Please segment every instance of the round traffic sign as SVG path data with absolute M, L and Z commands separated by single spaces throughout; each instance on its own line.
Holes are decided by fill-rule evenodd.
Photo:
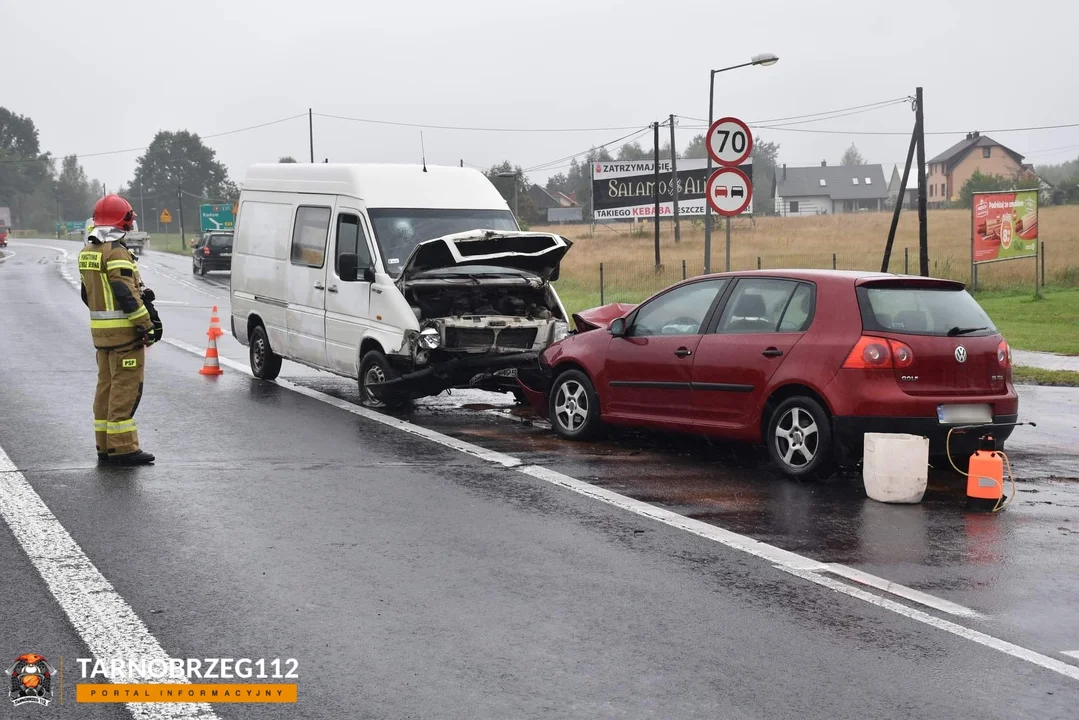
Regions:
M 724 216 L 734 216 L 740 214 L 749 206 L 752 196 L 752 185 L 748 176 L 738 168 L 729 167 L 716 170 L 709 179 L 706 188 L 707 200 L 715 212 Z
M 709 129 L 706 139 L 707 152 L 716 163 L 726 166 L 736 166 L 741 164 L 750 156 L 753 145 L 753 136 L 747 125 L 741 120 L 731 117 L 724 117 L 714 122 Z

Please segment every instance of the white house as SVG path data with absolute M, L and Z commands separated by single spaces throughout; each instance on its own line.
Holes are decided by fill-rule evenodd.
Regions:
M 788 167 L 784 165 L 777 170 L 775 208 L 777 215 L 815 215 L 883 209 L 888 197 L 888 187 L 881 165 L 827 166 L 825 161 L 818 167 Z

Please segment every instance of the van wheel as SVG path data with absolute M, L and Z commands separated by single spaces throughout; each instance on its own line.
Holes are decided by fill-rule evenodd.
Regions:
M 599 428 L 599 399 L 589 378 L 580 370 L 568 370 L 557 377 L 551 388 L 549 399 L 549 418 L 554 429 L 562 437 L 574 440 L 584 440 L 593 436 Z
M 251 334 L 249 348 L 250 366 L 254 377 L 264 380 L 273 380 L 277 378 L 281 370 L 282 358 L 271 349 L 267 334 L 262 325 L 257 325 Z
M 375 409 L 394 409 L 403 405 L 407 399 L 403 397 L 399 398 L 393 397 L 383 400 L 378 398 L 366 388 L 367 384 L 374 384 L 394 380 L 401 375 L 392 367 L 384 354 L 377 350 L 370 350 L 362 357 L 359 378 L 362 406 Z
M 830 419 L 820 404 L 811 397 L 799 395 L 787 399 L 776 408 L 769 421 L 765 439 L 771 459 L 780 470 L 789 476 L 801 478 L 811 477 L 824 478 L 833 472 L 833 452 Z

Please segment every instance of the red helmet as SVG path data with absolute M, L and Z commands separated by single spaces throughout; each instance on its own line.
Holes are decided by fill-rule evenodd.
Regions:
M 93 220 L 94 226 L 116 227 L 126 232 L 133 230 L 133 222 L 136 215 L 130 203 L 120 195 L 111 194 L 101 198 L 96 204 L 93 213 Z

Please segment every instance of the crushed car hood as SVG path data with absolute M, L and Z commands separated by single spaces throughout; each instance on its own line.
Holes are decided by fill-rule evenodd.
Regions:
M 572 246 L 572 242 L 558 235 L 523 231 L 510 232 L 489 230 L 477 230 L 440 237 L 420 243 L 412 252 L 402 266 L 401 277 L 406 279 L 418 273 L 444 268 L 474 265 L 483 265 L 510 268 L 530 272 L 548 281 L 557 280 L 560 261 Z
M 637 305 L 616 302 L 582 311 L 573 315 L 574 325 L 578 333 L 601 328 L 606 328 L 613 320 L 623 317 L 637 307 Z

